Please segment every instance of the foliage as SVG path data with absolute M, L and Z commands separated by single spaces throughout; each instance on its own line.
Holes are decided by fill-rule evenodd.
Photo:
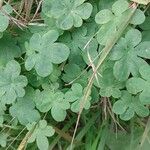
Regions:
M 17 44 L 17 40 L 13 38 L 13 36 L 7 33 L 4 33 L 3 38 L 0 39 L 0 50 L 1 48 L 0 55 L 0 67 L 5 66 L 9 61 L 14 59 L 15 58 L 20 57 L 22 53 L 21 50 Z
M 0 137 L 0 143 L 1 147 L 6 147 L 7 141 L 7 135 L 5 134 L 1 134 Z
M 123 82 L 120 82 L 117 80 L 116 79 L 113 75 L 113 71 L 112 68 L 106 68 L 103 72 L 99 78 L 98 76 L 98 84 L 96 80 L 95 83 L 100 89 L 100 95 L 103 97 L 109 97 L 113 96 L 115 98 L 119 98 L 121 96 L 121 92 L 120 89 L 123 89 L 125 85 L 124 84 Z
M 29 71 L 34 67 L 38 75 L 45 77 L 51 74 L 53 70 L 53 68 L 52 63 L 56 64 L 60 64 L 61 63 L 67 59 L 69 55 L 69 48 L 65 45 L 61 43 L 54 43 L 58 38 L 59 35 L 57 31 L 51 30 L 50 31 L 41 36 L 40 34 L 36 33 L 31 37 L 30 42 L 28 45 L 26 42 L 26 48 L 27 50 L 26 55 L 27 53 L 27 58 L 25 62 L 25 68 Z M 39 41 L 38 43 L 35 41 Z
M 149 140 L 150 138 L 150 36 L 150 17 L 149 0 L 58 0 L 28 1 L 20 0 L 4 1 L 0 0 L 0 150 L 7 149 L 30 150 L 41 149 L 39 150 L 58 149 L 97 150 L 101 149 L 116 150 L 123 149 L 148 150 L 150 146 Z M 70 145 L 72 136 L 76 131 L 75 138 Z
M 6 5 L 2 6 L 2 7 L 0 11 L 0 20 L 2 20 L 2 22 L 0 24 L 0 31 L 1 33 L 5 31 L 7 28 L 9 24 L 9 19 L 8 15 L 11 13 L 12 13 L 13 10 L 11 6 L 9 5 Z
M 46 150 L 48 149 L 49 143 L 47 137 L 49 137 L 53 136 L 54 132 L 54 130 L 51 126 L 47 125 L 47 124 L 46 120 L 40 120 L 38 124 L 36 126 L 31 137 L 30 137 L 28 142 L 31 143 L 35 141 L 36 140 L 37 145 L 40 150 L 44 150 L 42 149 Z M 32 129 L 35 124 L 36 123 L 32 123 L 32 124 L 27 125 L 27 129 L 29 130 L 33 130 Z
M 18 98 L 17 102 L 12 105 L 9 110 L 10 110 L 10 114 L 14 117 L 18 119 L 21 124 L 26 125 L 29 123 L 31 123 L 35 121 L 38 121 L 40 119 L 40 115 L 36 109 L 35 111 L 35 105 L 33 101 L 32 102 L 33 94 L 34 90 L 31 88 L 29 88 L 25 90 L 29 92 L 22 98 Z
M 123 91 L 121 99 L 114 103 L 113 110 L 116 114 L 119 114 L 121 119 L 125 120 L 129 120 L 130 119 L 134 116 L 135 112 L 140 116 L 143 117 L 145 117 L 149 115 L 149 109 L 146 107 L 144 107 L 144 104 L 140 102 L 138 96 L 135 97 L 130 95 L 127 91 Z
M 25 91 L 24 88 L 27 84 L 27 78 L 25 76 L 21 75 L 20 76 L 21 68 L 19 64 L 19 63 L 14 60 L 12 60 L 7 63 L 6 67 L 2 68 L 0 72 L 0 101 L 5 104 L 10 104 L 14 102 L 18 97 L 23 97 L 25 95 Z
M 137 94 L 137 93 L 141 92 L 139 96 L 140 100 L 143 104 L 150 104 L 149 93 L 150 85 L 149 81 L 150 83 L 149 79 L 150 81 L 150 70 L 149 66 L 142 66 L 139 71 L 140 71 L 140 73 L 142 77 L 143 78 L 138 77 L 134 77 L 130 78 L 127 82 L 127 88 L 129 92 L 133 94 Z
M 129 5 L 127 1 L 123 0 L 118 0 L 120 1 L 116 1 L 112 6 L 112 11 L 108 9 L 105 9 L 98 12 L 95 17 L 95 20 L 97 24 L 102 24 L 102 25 L 99 30 L 97 35 L 97 39 L 98 41 L 101 45 L 105 45 L 109 42 L 111 38 L 109 37 L 113 37 L 116 33 L 120 25 L 121 27 L 124 17 L 132 10 L 128 9 L 129 7 Z M 145 18 L 144 13 L 140 10 L 138 8 L 130 21 L 130 23 L 135 25 L 142 24 L 144 22 Z M 105 17 L 106 16 L 108 17 Z
M 78 27 L 82 26 L 83 22 L 82 18 L 84 20 L 89 18 L 92 12 L 92 5 L 89 3 L 85 2 L 85 0 L 71 0 L 63 1 L 59 0 L 55 1 L 56 0 L 48 1 L 50 0 L 45 0 L 43 7 L 43 12 L 48 16 L 56 19 L 56 22 L 57 26 L 63 30 L 67 30 L 73 27 Z
M 148 52 L 150 42 L 144 42 L 140 43 L 141 39 L 142 41 L 141 33 L 136 29 L 131 29 L 126 33 L 125 38 L 121 38 L 119 42 L 117 44 L 112 51 L 110 58 L 112 60 L 116 60 L 116 61 L 113 68 L 114 72 L 114 76 L 120 81 L 124 81 L 128 79 L 129 75 L 132 74 L 133 76 L 137 76 L 139 73 L 139 68 L 142 66 L 147 64 L 145 60 L 142 58 L 145 58 L 150 59 L 149 54 L 149 50 Z
M 41 92 L 38 89 L 35 94 L 35 98 L 34 99 L 37 109 L 42 112 L 49 112 L 47 111 L 51 110 L 52 117 L 57 121 L 63 121 L 65 119 L 66 115 L 66 110 L 69 109 L 70 106 L 69 101 L 68 101 L 64 98 L 64 94 L 63 93 L 58 91 L 56 92 L 54 92 L 50 90 L 45 90 Z
M 82 103 L 81 104 L 83 97 L 83 89 L 81 85 L 77 83 L 75 84 L 73 84 L 71 88 L 71 90 L 67 91 L 65 95 L 66 100 L 69 100 L 67 101 L 72 102 L 71 106 L 71 110 L 74 112 L 79 112 L 80 108 L 80 107 Z M 89 109 L 90 105 L 90 98 L 91 100 L 90 96 L 89 98 L 85 105 L 84 106 L 85 109 Z

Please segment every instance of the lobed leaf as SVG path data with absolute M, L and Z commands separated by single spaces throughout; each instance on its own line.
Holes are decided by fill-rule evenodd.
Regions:
M 126 33 L 125 38 L 121 38 L 117 44 L 113 49 L 110 55 L 110 59 L 116 61 L 114 65 L 114 70 L 113 68 L 114 75 L 119 81 L 123 81 L 127 80 L 131 72 L 132 75 L 137 77 L 139 74 L 139 68 L 144 65 L 147 65 L 147 62 L 142 58 L 149 58 L 147 54 L 148 53 L 149 53 L 148 49 L 149 49 L 148 43 L 142 42 L 140 44 L 141 38 L 141 33 L 136 29 L 131 29 Z M 143 46 L 143 48 L 140 47 Z M 139 49 L 140 48 L 142 49 Z
M 32 143 L 32 142 L 36 141 L 37 145 L 40 150 L 47 150 L 49 146 L 48 137 L 49 137 L 53 136 L 55 131 L 54 130 L 51 126 L 47 125 L 47 121 L 45 120 L 40 120 L 38 124 L 37 124 L 35 129 L 34 129 L 33 133 L 30 138 L 29 137 L 28 143 Z M 34 122 L 33 124 L 29 124 L 28 123 L 27 128 L 29 131 L 32 130 L 32 129 L 35 124 Z
M 19 63 L 14 60 L 8 62 L 5 68 L 1 69 L 0 76 L 0 90 L 1 92 L 0 97 L 0 101 L 1 101 L 5 104 L 10 104 L 14 102 L 18 97 L 22 97 L 26 94 L 25 93 L 24 87 L 27 85 L 27 81 L 28 82 L 26 77 L 22 75 L 20 75 L 21 69 L 20 65 L 19 64 Z
M 16 118 L 18 119 L 21 124 L 26 125 L 29 123 L 32 123 L 38 121 L 40 119 L 40 115 L 38 111 L 35 109 L 35 105 L 33 101 L 34 91 L 32 88 L 28 88 L 26 91 L 26 95 L 22 98 L 18 98 L 17 102 L 12 105 L 9 110 L 11 115 Z
M 102 24 L 102 27 L 101 25 L 97 35 L 97 39 L 100 45 L 106 45 L 112 37 L 114 37 L 118 30 L 122 25 L 123 21 L 127 19 L 126 18 L 128 15 L 132 10 L 129 6 L 128 2 L 125 0 L 117 0 L 112 6 L 112 10 L 106 9 L 100 11 L 96 14 L 95 19 L 96 23 L 101 24 Z M 130 22 L 130 24 L 138 25 L 143 23 L 145 21 L 145 17 L 144 12 L 139 9 L 137 9 L 135 13 L 131 19 Z
M 93 7 L 92 6 L 90 3 L 82 1 L 76 0 L 67 0 L 69 1 L 61 0 L 56 0 L 58 1 L 53 0 L 51 1 L 45 0 L 43 6 L 43 11 L 47 16 L 52 17 L 56 19 L 56 24 L 58 27 L 59 28 L 63 30 L 67 30 L 73 27 L 79 27 L 83 24 L 83 20 L 85 20 L 89 18 L 92 12 Z
M 112 12 L 108 9 L 105 9 L 96 14 L 95 18 L 95 22 L 98 24 L 103 24 L 107 23 L 114 17 Z
M 115 98 L 117 98 L 121 97 L 121 91 L 119 91 L 125 87 L 123 86 L 125 86 L 123 82 L 120 82 L 116 80 L 113 74 L 113 69 L 111 68 L 107 68 L 101 73 L 101 77 L 99 74 L 98 77 L 98 82 L 95 78 L 94 84 L 100 88 L 100 95 L 103 97 L 111 97 L 111 96 Z
M 133 77 L 128 80 L 126 85 L 127 89 L 130 93 L 135 94 L 140 93 L 139 97 L 141 102 L 144 104 L 150 104 L 150 66 L 148 65 L 140 67 L 140 73 L 142 78 L 138 77 L 137 79 L 137 77 Z
M 138 96 L 135 97 L 130 94 L 126 91 L 123 91 L 122 96 L 119 100 L 114 103 L 113 108 L 113 112 L 117 114 L 119 114 L 119 115 L 121 119 L 126 121 L 129 120 L 134 117 L 135 113 L 139 116 L 141 117 L 145 117 L 149 115 L 149 111 L 148 107 L 144 106 L 144 104 L 139 100 Z
M 129 3 L 125 0 L 119 0 L 115 2 L 112 6 L 112 11 L 116 16 L 120 15 L 129 8 Z
M 1 10 L 0 11 L 0 18 L 1 22 L 0 23 L 0 32 L 4 32 L 7 28 L 9 24 L 9 16 L 8 15 L 13 12 L 11 11 L 13 10 L 11 6 L 7 4 L 7 5 L 2 6 Z
M 51 114 L 54 119 L 59 122 L 64 120 L 66 116 L 66 110 L 70 108 L 70 105 L 68 101 L 64 98 L 64 94 L 61 92 L 54 92 L 50 90 L 45 90 L 41 92 L 38 90 L 36 90 L 36 94 L 34 98 L 35 103 L 38 110 L 42 112 L 47 112 L 51 110 Z
M 77 113 L 77 111 L 78 113 L 83 102 L 83 91 L 84 93 L 82 86 L 80 84 L 76 83 L 72 85 L 71 90 L 68 90 L 65 94 L 65 99 L 69 101 L 69 102 L 73 102 L 71 104 L 71 109 L 72 111 Z M 89 96 L 88 100 L 84 106 L 84 109 L 89 109 L 90 105 L 91 96 L 90 98 Z
M 65 44 L 61 43 L 56 43 L 55 41 L 57 40 L 58 36 L 58 32 L 54 30 L 51 30 L 42 36 L 40 34 L 36 33 L 31 38 L 29 43 L 26 43 L 27 54 L 27 58 L 25 62 L 25 68 L 29 71 L 33 68 L 35 68 L 36 71 L 39 76 L 44 77 L 45 77 L 51 74 L 53 70 L 53 63 L 55 64 L 59 64 L 66 60 L 68 57 L 70 52 L 68 47 Z M 40 41 L 38 43 L 38 45 L 36 41 Z

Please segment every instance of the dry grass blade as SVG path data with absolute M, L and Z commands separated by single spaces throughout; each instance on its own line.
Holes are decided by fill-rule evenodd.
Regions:
M 10 20 L 15 24 L 22 30 L 24 29 L 22 28 L 27 28 L 27 26 L 22 22 L 13 17 L 9 16 Z
M 0 10 L 3 4 L 3 0 L 0 0 Z
M 116 119 L 114 113 L 112 111 L 112 106 L 110 102 L 109 98 L 107 98 L 108 106 L 107 108 L 109 113 L 112 118 L 114 122 L 116 127 L 116 132 L 117 130 L 117 125 L 124 131 L 126 131 Z
M 67 86 L 72 84 L 77 80 L 83 75 L 86 73 L 86 72 L 91 66 L 99 57 L 101 55 L 102 51 L 89 63 L 89 64 L 77 77 L 67 84 L 64 84 Z M 84 49 L 88 46 L 87 43 L 89 44 L 91 42 L 91 38 L 86 44 L 84 47 Z M 94 38 L 94 37 L 95 36 L 91 37 Z M 98 75 L 102 76 L 99 74 L 98 74 Z
M 69 142 L 71 142 L 72 138 L 69 133 L 67 133 L 54 126 L 52 127 L 54 128 L 56 133 L 63 138 Z M 83 144 L 80 142 L 75 140 L 74 143 L 77 144 Z
M 13 121 L 15 118 L 16 117 L 12 118 L 8 124 L 7 125 L 7 126 L 4 126 L 4 127 L 0 132 L 1 133 L 6 129 L 8 125 L 10 125 L 11 121 L 12 123 Z
M 5 16 L 9 17 L 9 20 L 13 22 L 15 24 L 21 29 L 23 29 L 23 27 L 28 27 L 26 25 L 19 20 L 18 20 L 10 15 L 8 14 L 7 13 L 5 10 L 2 10 L 2 12 Z
M 150 131 L 150 116 L 147 122 L 147 126 L 146 124 L 145 130 L 142 137 L 140 147 L 142 147 L 144 143 L 147 138 L 148 138 L 149 140 L 148 135 Z
M 41 0 L 39 3 L 35 13 L 30 22 L 32 22 L 35 18 L 42 4 L 43 0 Z
M 20 2 L 19 11 L 16 16 L 16 19 L 21 16 L 21 14 L 23 10 L 24 4 L 24 0 L 23 0 Z M 25 21 L 25 18 L 24 19 Z
M 27 143 L 29 138 L 30 138 L 33 133 L 35 129 L 37 124 L 35 124 L 31 130 L 27 132 L 27 133 L 21 142 L 18 148 L 16 149 L 19 150 L 24 150 L 24 146 L 25 147 Z
M 8 146 L 5 150 L 8 150 L 11 146 L 17 139 L 21 134 L 25 131 L 26 127 L 21 130 L 21 131 L 14 139 Z
M 92 60 L 91 57 L 89 53 L 89 50 L 87 50 L 88 59 L 89 59 L 93 72 L 95 72 L 96 67 L 95 66 L 93 62 L 92 64 Z M 97 74 L 98 74 L 100 73 L 96 73 L 95 76 L 97 83 L 99 86 L 99 82 Z
M 84 94 L 81 105 L 80 104 L 80 109 L 76 123 L 76 126 L 75 127 L 73 136 L 70 148 L 70 150 L 72 150 L 73 143 L 74 141 L 78 126 L 81 115 L 82 112 L 85 104 L 88 99 L 88 98 L 90 94 L 93 83 L 94 78 L 96 73 L 97 73 L 97 71 L 102 64 L 105 60 L 111 50 L 115 44 L 119 39 L 122 34 L 128 25 L 130 21 L 130 20 L 134 14 L 136 10 L 138 5 L 135 4 L 135 6 L 132 10 L 128 16 L 125 17 L 127 17 L 125 21 L 124 19 L 123 21 L 115 36 L 110 39 L 110 42 L 105 46 L 98 62 L 98 66 L 97 64 L 96 68 L 91 77 L 89 80 L 89 81 Z
M 23 21 L 28 22 L 24 19 L 26 18 L 24 18 L 19 14 L 21 14 L 20 11 L 18 13 L 14 7 L 12 7 L 14 13 L 15 11 L 16 15 L 15 19 L 17 19 L 19 16 Z M 11 2 L 7 1 L 9 2 L 4 1 L 5 4 L 9 4 Z
M 27 20 L 29 20 L 32 7 L 34 0 L 26 0 L 28 1 L 24 0 L 24 4 L 25 18 Z

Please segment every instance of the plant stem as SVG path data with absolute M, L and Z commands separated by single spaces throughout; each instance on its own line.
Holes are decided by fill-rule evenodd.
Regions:
M 2 8 L 3 2 L 5 0 L 0 0 L 0 10 Z
M 98 64 L 96 67 L 96 68 L 91 77 L 89 80 L 89 81 L 84 94 L 80 108 L 80 109 L 76 123 L 75 129 L 74 132 L 72 139 L 71 146 L 70 150 L 72 150 L 72 146 L 75 136 L 79 122 L 81 114 L 83 110 L 85 104 L 88 99 L 89 96 L 91 92 L 91 90 L 93 83 L 95 75 L 97 71 L 105 60 L 113 47 L 115 44 L 119 39 L 122 34 L 130 22 L 130 21 L 136 10 L 138 5 L 134 5 L 136 6 L 133 8 L 131 8 L 131 10 L 127 16 L 123 20 L 120 24 L 119 27 L 120 27 L 114 36 L 114 37 L 111 38 L 102 51 L 102 53 L 99 59 Z
M 23 150 L 27 143 L 29 138 L 31 137 L 38 123 L 36 123 L 32 128 L 31 130 L 27 132 L 27 133 L 21 142 L 17 149 L 18 150 Z

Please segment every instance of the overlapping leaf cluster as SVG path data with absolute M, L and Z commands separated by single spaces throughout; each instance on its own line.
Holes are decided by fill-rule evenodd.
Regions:
M 36 26 L 28 26 L 28 28 L 21 31 L 12 25 L 8 27 L 14 14 L 11 5 L 7 4 L 0 9 L 0 127 L 4 129 L 4 132 L 0 132 L 0 146 L 6 148 L 7 142 L 11 141 L 11 134 L 13 134 L 13 129 L 19 131 L 25 127 L 29 135 L 25 145 L 29 149 L 49 150 L 49 144 L 56 135 L 53 126 L 57 125 L 61 127 L 73 116 L 77 116 L 83 104 L 85 114 L 83 118 L 85 125 L 89 115 L 95 107 L 102 110 L 106 108 L 99 108 L 105 98 L 109 100 L 109 108 L 112 104 L 112 110 L 115 115 L 118 115 L 121 120 L 127 121 L 134 118 L 145 117 L 150 115 L 149 109 L 150 103 L 150 19 L 149 13 L 144 13 L 143 9 L 148 9 L 141 5 L 135 12 L 129 22 L 128 26 L 117 42 L 104 62 L 96 72 L 95 69 L 104 47 L 108 45 L 122 26 L 126 17 L 132 11 L 133 7 L 127 0 L 112 0 L 113 4 L 103 1 L 83 0 L 44 0 L 40 12 L 43 23 L 38 22 Z M 90 76 L 94 71 L 95 77 L 89 96 L 84 104 L 86 87 L 90 80 Z M 5 133 L 5 126 L 12 129 Z M 15 147 L 20 146 L 17 141 Z M 33 141 L 37 144 L 32 146 Z M 58 129 L 57 133 L 62 134 Z M 108 7 L 101 9 L 106 6 Z

